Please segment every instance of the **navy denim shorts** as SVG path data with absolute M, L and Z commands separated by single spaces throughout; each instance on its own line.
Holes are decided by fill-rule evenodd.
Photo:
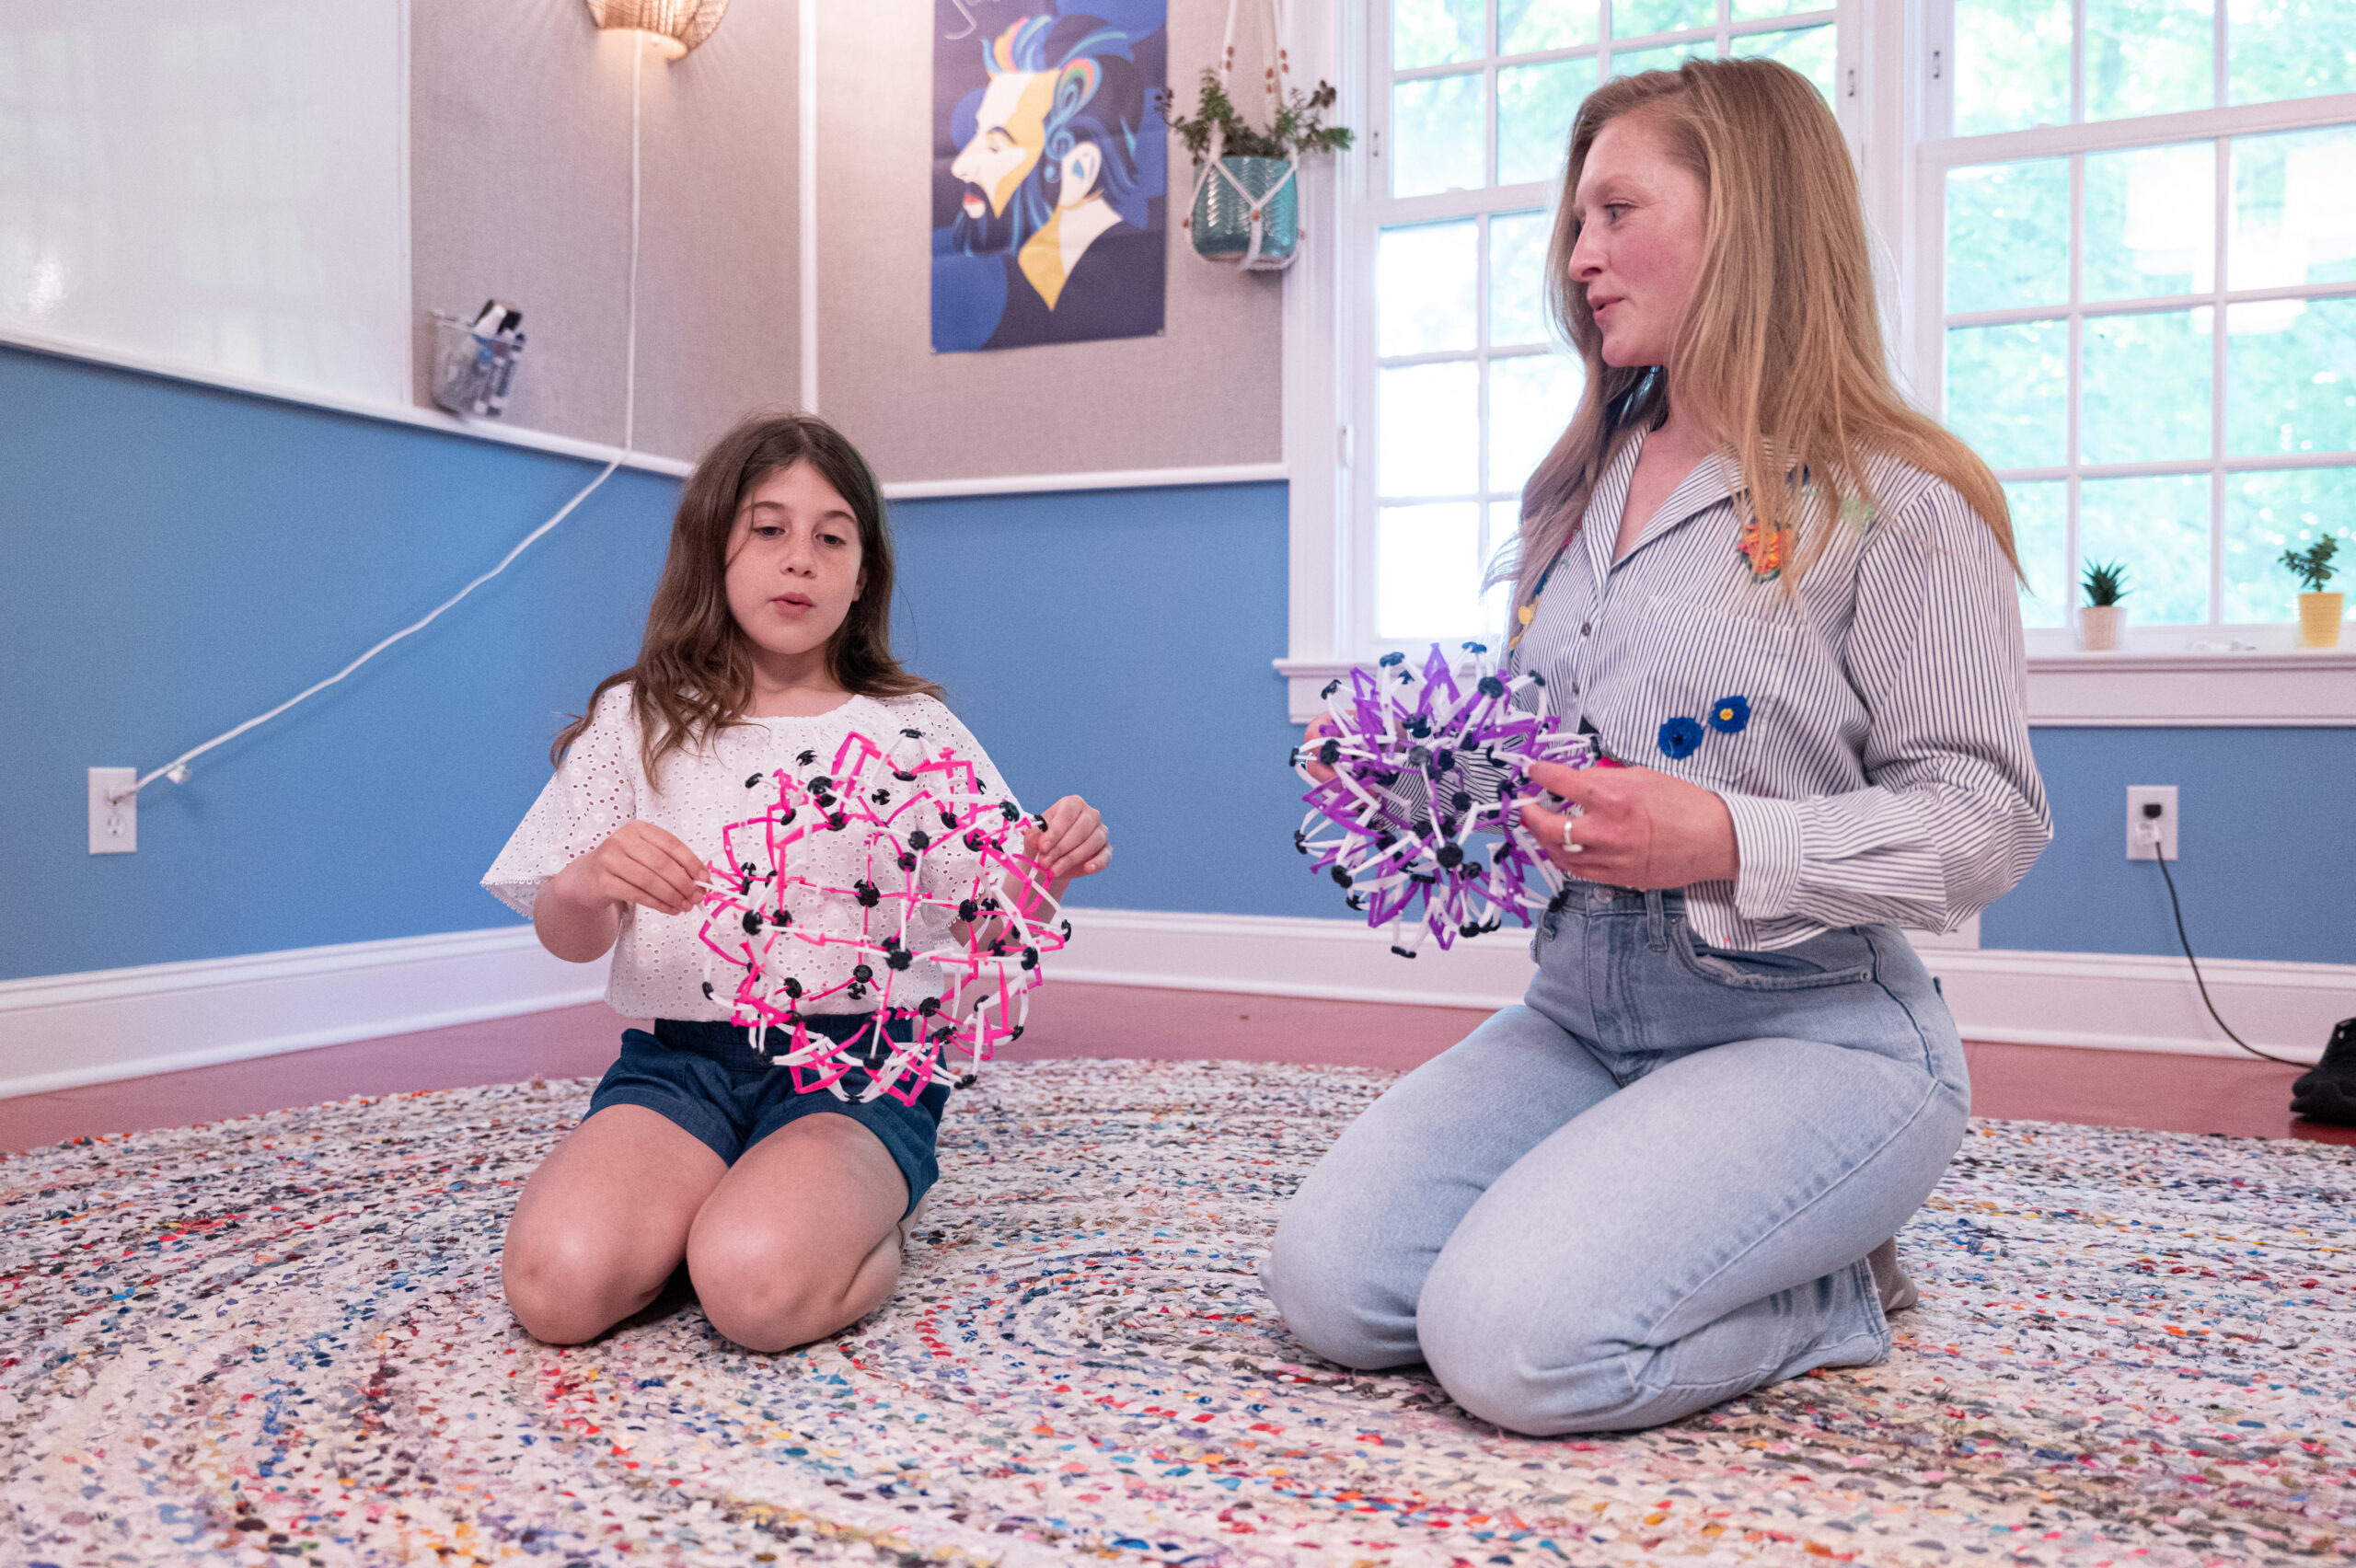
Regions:
M 699 1138 L 730 1165 L 761 1139 L 803 1116 L 826 1113 L 849 1116 L 876 1136 L 897 1165 L 908 1189 L 907 1212 L 939 1178 L 935 1149 L 938 1127 L 950 1090 L 937 1077 L 911 1106 L 887 1095 L 861 1102 L 841 1100 L 828 1090 L 796 1093 L 791 1073 L 751 1048 L 744 1027 L 725 1022 L 655 1020 L 653 1032 L 625 1030 L 620 1056 L 603 1077 L 593 1096 L 589 1115 L 613 1105 L 632 1103 L 656 1112 Z M 846 1039 L 872 1021 L 864 1015 L 810 1017 L 809 1028 Z M 768 1041 L 773 1050 L 788 1049 L 789 1037 L 773 1028 Z M 907 1020 L 890 1026 L 893 1039 L 909 1039 Z M 846 1086 L 864 1077 L 855 1068 Z

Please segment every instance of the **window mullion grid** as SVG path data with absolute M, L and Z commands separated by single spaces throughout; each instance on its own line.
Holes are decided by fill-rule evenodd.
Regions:
M 1369 199 L 1357 209 L 1358 248 L 1354 260 L 1357 340 L 1364 344 L 1354 382 L 1350 528 L 1351 558 L 1345 567 L 1349 621 L 1345 649 L 1366 647 L 1379 628 L 1379 591 L 1383 566 L 1380 552 L 1381 343 L 1380 340 L 1380 254 L 1384 217 L 1394 202 L 1394 174 L 1399 150 L 1392 122 L 1399 73 L 1395 61 L 1395 30 L 1386 17 L 1369 17 L 1369 34 L 1380 37 L 1380 56 L 1373 63 L 1372 156 L 1368 173 Z
M 2072 0 L 2070 86 L 2072 125 L 2085 123 L 2086 119 L 2085 71 L 2086 0 Z
M 1476 431 L 1476 487 L 1484 499 L 1493 485 L 1488 465 L 1492 445 L 1490 429 L 1493 409 L 1490 347 L 1493 214 L 1482 213 L 1477 221 L 1475 309 L 1476 324 L 1475 340 L 1479 350 L 1476 386 L 1480 405 Z M 1485 562 L 1492 548 L 1488 536 L 1488 508 L 1484 500 L 1476 503 L 1475 548 L 1480 560 Z
M 1730 0 L 1717 0 L 1715 36 L 1715 58 L 1727 58 L 1730 53 Z
M 1616 39 L 1613 0 L 1599 0 L 1598 83 L 1610 78 L 1610 59 Z
M 1364 646 L 1378 627 L 1378 594 L 1382 567 L 1380 550 L 1381 421 L 1379 311 L 1380 307 L 1379 260 L 1381 231 L 1380 202 L 1369 202 L 1363 224 L 1362 297 L 1375 308 L 1359 311 L 1369 349 L 1359 363 L 1364 367 L 1357 378 L 1357 437 L 1353 444 L 1355 526 L 1351 530 L 1357 551 L 1348 596 L 1353 615 L 1352 637 L 1356 645 Z
M 1799 30 L 1815 26 L 1838 25 L 1841 16 L 1837 7 L 1801 12 L 1743 21 L 1735 21 L 1730 17 L 1730 3 L 1716 30 L 1728 39 L 1784 31 Z
M 2223 301 L 2235 305 L 2278 301 L 2356 297 L 2356 284 L 2302 284 L 2259 289 L 2224 290 L 2222 295 L 2213 291 L 2182 294 L 2105 300 L 2085 304 L 2083 313 L 2090 317 L 2148 314 L 2200 308 Z M 1959 328 L 2008 325 L 2051 318 L 2055 310 L 2050 304 L 1996 310 L 1960 312 L 1946 317 L 1948 326 Z
M 2212 107 L 2223 109 L 2229 105 L 2229 79 L 2227 50 L 2229 46 L 2228 21 L 2230 7 L 2227 0 L 2212 0 Z
M 2082 558 L 2082 372 L 2084 330 L 2083 298 L 2085 155 L 2073 154 L 2069 161 L 2068 322 L 2066 336 L 2065 461 L 2068 472 L 2065 489 L 2065 586 L 2073 625 L 2078 620 L 2077 586 Z M 2073 0 L 2073 12 L 2082 22 L 2085 0 Z
M 1958 56 L 1954 34 L 1955 0 L 1925 0 L 1923 17 L 1925 35 L 1923 42 L 1933 58 L 1946 62 L 1946 67 L 1932 76 L 1925 87 L 1925 120 L 1923 129 L 1925 139 L 1940 142 L 1954 137 L 1954 84 Z M 1941 201 L 1944 204 L 1945 164 L 1941 167 Z
M 1714 21 L 1698 27 L 1666 29 L 1657 32 L 1632 36 L 1620 40 L 1631 50 L 1668 47 L 1714 40 L 1722 30 Z M 1778 17 L 1761 24 L 1752 24 L 1750 30 L 1756 31 L 1785 30 L 1790 19 Z
M 1476 416 L 1475 489 L 1484 496 L 1489 487 L 1488 464 L 1492 404 L 1488 353 L 1489 349 L 1492 212 L 1486 210 L 1476 215 L 1475 277 Z M 1484 134 L 1488 147 L 1488 188 L 1493 192 L 1501 181 L 1499 131 L 1502 108 L 1497 58 L 1502 51 L 1501 0 L 1485 0 L 1484 23 L 1488 60 L 1485 67 Z M 1484 502 L 1476 501 L 1474 543 L 1476 563 L 1487 559 L 1487 509 Z
M 2298 452 L 2228 457 L 2222 466 L 2226 475 L 2325 468 L 2356 468 L 2356 452 Z M 2163 459 L 2081 466 L 2076 471 L 2092 479 L 2204 476 L 2215 466 L 2201 458 Z M 2005 482 L 2062 482 L 2073 473 L 2070 465 L 2062 464 L 1992 470 Z
M 2210 550 L 2210 625 L 2223 622 L 2224 572 L 2223 527 L 2227 484 L 2223 463 L 2226 453 L 2227 411 L 2227 276 L 2231 180 L 2231 138 L 2220 137 L 2214 142 L 2212 332 L 2212 449 Z M 2218 0 L 2214 9 L 2221 19 L 2228 7 Z M 2222 21 L 2218 39 L 2222 74 Z
M 1431 364 L 1460 363 L 1478 356 L 1478 349 L 1457 348 L 1426 351 L 1414 353 L 1377 357 L 1378 368 L 1386 369 Z
M 2224 561 L 2223 527 L 2227 500 L 2227 478 L 2223 465 L 2225 453 L 2227 376 L 2227 245 L 2230 218 L 2231 137 L 2219 137 L 2215 143 L 2215 231 L 2212 237 L 2215 301 L 2212 306 L 2212 467 L 2211 490 L 2211 625 L 2224 621 Z M 2212 0 L 2212 107 L 2221 110 L 2229 105 L 2228 34 L 2230 6 L 2226 0 Z
M 1481 67 L 1477 59 L 1445 59 L 1435 66 L 1411 66 L 1389 78 L 1396 83 L 1425 83 L 1441 75 L 1461 75 Z M 1557 62 L 1595 54 L 1595 45 L 1573 45 L 1565 50 L 1529 50 L 1526 54 L 1509 54 L 1505 61 L 1512 66 L 1551 66 Z
M 1496 58 L 1498 48 L 1496 0 L 1488 0 L 1484 14 L 1484 55 L 1481 69 L 1483 86 L 1483 135 L 1484 150 L 1484 185 L 1493 190 L 1499 181 L 1498 157 L 1499 80 Z

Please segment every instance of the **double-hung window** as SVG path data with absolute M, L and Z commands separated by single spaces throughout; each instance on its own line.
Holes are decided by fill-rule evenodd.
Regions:
M 1932 0 L 1928 31 L 1940 51 L 1920 166 L 1927 228 L 1919 243 L 1917 358 L 1943 396 L 1943 419 L 1995 468 L 2008 493 L 2027 582 L 2022 604 L 2034 651 L 2066 649 L 2079 578 L 2093 561 L 2124 568 L 2129 617 L 2147 648 L 2286 642 L 2298 584 L 2279 558 L 2328 532 L 2356 547 L 2356 5 L 2348 0 Z
M 1769 55 L 1794 66 L 1832 98 L 1838 53 L 1835 9 L 1792 0 L 1373 0 L 1368 30 L 1369 164 L 1353 236 L 1366 347 L 1350 385 L 1359 476 L 1353 489 L 1348 615 L 1362 650 L 1496 631 L 1504 619 L 1504 590 L 1480 590 L 1486 566 L 1513 537 L 1522 484 L 1567 423 L 1583 386 L 1580 364 L 1551 342 L 1542 307 L 1544 261 L 1571 122 L 1585 96 L 1610 76 L 1677 65 L 1689 56 Z

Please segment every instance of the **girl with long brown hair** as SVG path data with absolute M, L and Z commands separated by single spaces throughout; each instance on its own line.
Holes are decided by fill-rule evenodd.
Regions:
M 724 824 L 747 815 L 747 789 L 782 768 L 807 781 L 853 732 L 974 762 L 987 797 L 1011 800 L 988 758 L 930 684 L 901 669 L 892 655 L 888 612 L 895 576 L 883 496 L 870 466 L 841 434 L 812 415 L 748 418 L 712 446 L 686 482 L 638 662 L 602 682 L 551 751 L 558 771 L 483 881 L 532 922 L 549 952 L 579 963 L 614 953 L 606 999 L 620 1014 L 655 1019 L 652 1032 L 632 1029 L 592 1098 L 589 1114 L 528 1180 L 508 1229 L 502 1265 L 509 1307 L 532 1335 L 557 1344 L 586 1341 L 651 1304 L 682 1263 L 713 1327 L 745 1348 L 773 1351 L 830 1334 L 881 1305 L 896 1281 L 904 1223 L 937 1175 L 933 1143 L 950 1089 L 936 1077 L 914 1101 L 797 1091 L 793 1075 L 770 1064 L 785 1042 L 773 1027 L 758 1051 L 704 977 L 698 908 Z M 1068 795 L 1026 830 L 1025 853 L 1048 870 L 1051 896 L 1110 862 L 1099 813 Z M 857 983 L 850 949 L 816 945 L 800 961 L 813 999 L 801 1009 L 809 1030 L 849 1043 L 868 1028 L 874 993 Z M 840 889 L 863 875 L 850 835 L 801 839 L 802 876 Z M 949 916 L 926 907 L 911 914 L 907 949 L 926 952 Z M 948 984 L 920 959 L 907 982 Z M 796 909 L 825 931 L 841 910 Z
M 1969 1093 L 1954 1020 L 1899 927 L 1952 929 L 2019 881 L 2050 834 L 2027 729 L 2015 568 L 2004 495 L 1984 464 L 1899 395 L 1886 370 L 1858 188 L 1831 112 L 1806 79 L 1772 61 L 1727 59 L 1612 80 L 1587 99 L 1574 124 L 1549 264 L 1549 306 L 1588 373 L 1577 413 L 1524 490 L 1511 663 L 1543 676 L 1546 702 L 1621 768 L 1534 770 L 1561 809 L 1520 808 L 1568 882 L 1541 923 L 1529 995 L 1384 1094 L 1315 1169 L 1285 1215 L 1263 1275 L 1291 1332 L 1318 1355 L 1359 1368 L 1426 1361 L 1460 1405 L 1498 1424 L 1535 1434 L 1648 1426 L 1816 1366 L 1877 1361 L 1891 1343 L 1888 1317 L 1916 1299 L 1893 1239 L 1934 1185 L 1962 1136 Z

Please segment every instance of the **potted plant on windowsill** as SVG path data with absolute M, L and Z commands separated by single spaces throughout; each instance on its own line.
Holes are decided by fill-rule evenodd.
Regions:
M 2304 583 L 2306 591 L 2298 595 L 2302 648 L 2314 650 L 2338 647 L 2344 613 L 2344 593 L 2324 591 L 2336 570 L 2333 561 L 2338 549 L 2338 539 L 2327 534 L 2303 551 L 2286 549 L 2280 561 Z
M 1174 115 L 1172 97 L 1165 92 L 1160 105 L 1161 118 L 1186 145 L 1198 175 L 1187 225 L 1196 253 L 1208 259 L 1237 261 L 1247 270 L 1281 270 L 1297 255 L 1299 235 L 1297 168 L 1301 156 L 1348 149 L 1355 139 L 1350 129 L 1321 123 L 1336 100 L 1336 88 L 1322 80 L 1311 94 L 1295 90 L 1280 99 L 1272 86 L 1273 121 L 1265 132 L 1252 126 L 1239 111 L 1218 70 L 1204 70 L 1197 110 L 1191 118 Z
M 2125 608 L 2122 602 L 2127 594 L 2123 566 L 2118 563 L 2088 562 L 2082 582 L 2086 603 L 2079 611 L 2080 647 L 2086 651 L 2118 651 Z

